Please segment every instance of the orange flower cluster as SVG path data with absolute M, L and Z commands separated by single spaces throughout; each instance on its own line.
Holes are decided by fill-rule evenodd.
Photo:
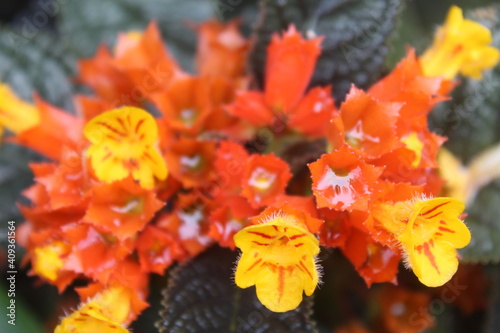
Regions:
M 455 84 L 444 77 L 427 77 L 412 49 L 393 71 L 365 92 L 354 86 L 337 109 L 330 86 L 308 88 L 320 51 L 321 38 L 304 39 L 293 26 L 282 34 L 274 34 L 268 47 L 263 91 L 252 88 L 244 70 L 248 43 L 240 34 L 236 23 L 205 22 L 198 27 L 197 75 L 187 74 L 168 53 L 154 22 L 144 31 L 120 35 L 113 51 L 102 45 L 94 58 L 79 62 L 79 80 L 93 89 L 96 96 L 75 96 L 77 115 L 71 115 L 36 97 L 35 106 L 39 120 L 10 139 L 41 153 L 53 161 L 30 164 L 36 183 L 23 193 L 32 203 L 19 206 L 26 219 L 20 240 L 27 249 L 26 260 L 32 263 L 32 273 L 64 290 L 77 278 L 87 278 L 89 286 L 77 289 L 83 298 L 92 300 L 63 324 L 70 328 L 79 317 L 96 312 L 89 307 L 104 307 L 113 302 L 127 302 L 120 314 L 103 310 L 89 323 L 122 329 L 146 307 L 148 273 L 162 274 L 174 262 L 194 257 L 213 243 L 244 251 L 236 272 L 236 284 L 245 288 L 256 284 L 259 300 L 273 311 L 287 311 L 299 305 L 303 291 L 310 296 L 319 280 L 316 258 L 320 246 L 340 247 L 367 283 L 394 281 L 402 256 L 425 285 L 443 285 L 456 270 L 456 249 L 467 245 L 471 234 L 458 218 L 464 206 L 450 198 L 425 199 L 439 194 L 443 183 L 437 173 L 436 155 L 444 139 L 428 130 L 426 117 L 435 104 L 445 99 Z M 287 162 L 276 155 L 286 142 L 283 131 L 300 140 L 324 138 L 329 150 L 309 166 L 312 182 L 310 193 L 298 193 L 287 187 L 293 173 Z M 270 127 L 266 154 L 251 144 L 264 127 Z M 155 113 L 142 109 L 153 106 Z
M 77 279 L 88 279 L 89 285 L 78 289 L 82 299 L 101 299 L 114 290 L 110 302 L 127 304 L 120 320 L 102 319 L 102 313 L 94 317 L 103 325 L 120 327 L 129 323 L 147 306 L 148 276 L 151 272 L 161 274 L 175 261 L 182 261 L 195 255 L 218 240 L 224 245 L 235 247 L 231 236 L 273 196 L 282 193 L 291 173 L 280 168 L 287 165 L 276 157 L 255 156 L 251 164 L 233 167 L 230 153 L 246 159 L 247 152 L 238 144 L 251 136 L 255 129 L 225 112 L 225 106 L 233 101 L 236 90 L 246 86 L 244 69 L 248 43 L 239 33 L 235 22 L 223 25 L 214 21 L 199 25 L 198 75 L 188 74 L 170 57 L 154 22 L 144 31 L 120 35 L 113 51 L 102 45 L 94 58 L 79 62 L 79 80 L 93 89 L 96 96 L 75 95 L 76 116 L 57 108 L 37 97 L 32 107 L 37 118 L 28 128 L 19 130 L 9 140 L 30 148 L 48 157 L 52 161 L 30 164 L 36 183 L 23 193 L 32 204 L 18 206 L 27 220 L 20 232 L 20 241 L 27 249 L 25 260 L 31 262 L 31 272 L 62 291 Z M 246 195 L 239 195 L 242 189 L 233 170 L 252 178 L 256 186 L 248 186 Z M 143 109 L 147 104 L 154 105 L 161 116 L 156 118 Z M 72 327 L 79 317 L 75 312 L 76 319 L 69 317 L 62 327 Z M 220 187 L 220 178 L 231 176 L 231 183 Z M 273 177 L 276 172 L 276 180 L 263 185 L 263 177 Z M 218 196 L 214 194 L 218 187 L 223 189 Z M 217 136 L 227 138 L 221 142 Z M 251 197 L 255 205 L 246 200 Z M 225 205 L 215 205 L 219 200 Z M 98 325 L 88 320 L 89 325 Z
M 352 86 L 338 113 L 327 126 L 327 138 L 332 151 L 309 165 L 312 176 L 314 192 L 320 215 L 326 221 L 320 232 L 320 240 L 325 246 L 340 247 L 369 285 L 374 282 L 396 281 L 398 263 L 402 255 L 399 242 L 385 224 L 390 217 L 376 214 L 378 206 L 388 204 L 392 208 L 395 203 L 439 194 L 442 182 L 437 174 L 436 156 L 439 148 L 445 139 L 429 131 L 427 124 L 427 115 L 435 104 L 445 99 L 453 86 L 449 80 L 425 77 L 413 50 L 409 50 L 407 55 L 391 73 L 371 87 L 367 93 Z

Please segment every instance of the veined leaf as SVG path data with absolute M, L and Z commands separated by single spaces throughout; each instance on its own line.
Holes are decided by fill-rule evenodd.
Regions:
M 219 333 L 242 332 L 263 333 L 290 333 L 301 332 L 308 333 L 317 331 L 311 320 L 310 301 L 307 297 L 297 309 L 283 313 L 274 313 L 264 307 L 257 299 L 255 293 L 255 288 L 241 289 L 235 286 L 232 275 L 237 256 L 235 252 L 217 247 L 213 247 L 187 263 L 178 267 L 171 273 L 170 284 L 164 291 L 164 309 L 160 312 L 161 320 L 156 324 L 161 333 L 177 333 L 184 332 L 189 333 L 208 332 Z

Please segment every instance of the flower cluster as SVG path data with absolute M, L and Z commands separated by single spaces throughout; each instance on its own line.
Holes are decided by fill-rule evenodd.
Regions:
M 477 29 L 471 22 L 457 28 L 454 8 L 433 46 L 420 59 L 412 48 L 394 70 L 366 91 L 353 87 L 341 103 L 334 102 L 330 86 L 309 86 L 321 48 L 321 38 L 304 39 L 294 27 L 273 36 L 268 47 L 263 90 L 255 89 L 244 70 L 248 43 L 240 34 L 236 23 L 205 22 L 198 27 L 197 75 L 186 73 L 169 54 L 154 22 L 145 31 L 121 34 L 113 51 L 102 45 L 95 57 L 79 62 L 79 80 L 93 89 L 95 96 L 75 96 L 76 115 L 69 114 L 36 97 L 33 105 L 18 99 L 9 88 L 1 85 L 0 121 L 14 109 L 26 110 L 18 120 L 2 123 L 16 134 L 8 139 L 45 155 L 52 161 L 30 164 L 36 183 L 23 193 L 32 203 L 19 206 L 26 220 L 19 233 L 33 274 L 63 290 L 77 279 L 85 279 L 89 285 L 77 289 L 82 298 L 90 301 L 62 321 L 56 332 L 68 332 L 84 327 L 106 332 L 122 332 L 147 305 L 148 273 L 162 274 L 174 262 L 190 259 L 214 244 L 242 251 L 235 273 L 235 282 L 241 289 L 255 285 L 259 300 L 271 310 L 281 312 L 296 308 L 304 296 L 313 294 L 320 276 L 316 261 L 321 246 L 340 248 L 369 286 L 375 282 L 395 282 L 399 259 L 403 258 L 424 285 L 441 286 L 455 273 L 458 264 L 456 249 L 468 245 L 471 234 L 460 219 L 464 206 L 458 199 L 439 197 L 443 182 L 438 174 L 437 153 L 445 139 L 429 131 L 426 117 L 436 104 L 446 99 L 456 83 L 452 80 L 457 72 L 474 76 L 498 61 L 498 50 L 466 41 L 452 52 L 460 61 L 435 66 L 460 33 L 453 29 Z M 292 178 L 299 176 L 280 153 L 289 141 L 309 142 L 323 139 L 326 150 L 308 164 L 310 174 L 298 181 L 305 186 L 290 186 Z M 477 47 L 495 58 L 486 63 L 470 60 Z M 266 133 L 265 144 L 257 139 Z

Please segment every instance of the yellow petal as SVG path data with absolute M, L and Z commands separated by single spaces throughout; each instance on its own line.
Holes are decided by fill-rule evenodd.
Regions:
M 408 257 L 407 258 L 407 262 L 411 267 L 415 274 L 424 285 L 431 287 L 435 287 L 440 286 L 448 282 L 457 271 L 458 265 L 457 253 L 454 247 L 450 243 L 443 241 L 432 241 L 407 248 Z
M 238 287 L 243 288 L 247 288 L 255 285 L 256 281 L 261 269 L 267 263 L 263 259 L 262 250 L 256 247 L 249 249 L 243 253 L 239 259 L 235 274 L 235 282 Z
M 257 296 L 262 304 L 272 311 L 277 312 L 285 312 L 294 309 L 299 306 L 303 298 L 304 282 L 303 274 L 298 268 L 291 266 L 287 267 L 279 265 L 273 266 L 268 265 L 260 271 L 256 283 L 256 290 Z
M 471 237 L 470 232 L 463 222 L 459 219 L 460 214 L 464 211 L 465 207 L 460 200 L 452 198 L 433 198 L 435 199 L 426 200 L 416 203 L 414 208 L 417 215 L 414 221 L 418 226 L 413 225 L 414 231 L 413 242 L 417 244 L 425 242 L 430 238 L 434 238 L 448 242 L 456 248 L 462 248 L 469 244 Z
M 154 188 L 155 178 L 162 180 L 166 178 L 168 171 L 164 160 L 155 146 L 158 136 L 158 128 L 155 119 L 147 112 L 141 109 L 133 107 L 124 107 L 103 113 L 89 121 L 84 129 L 84 135 L 92 144 L 86 151 L 91 160 L 91 164 L 98 179 L 108 183 L 125 178 L 130 174 L 145 188 Z
M 413 208 L 413 212 L 408 221 L 405 231 L 397 236 L 406 255 L 406 262 L 413 270 L 421 282 L 429 286 L 439 286 L 449 281 L 457 269 L 458 264 L 456 248 L 461 248 L 467 245 L 471 239 L 470 231 L 459 218 L 465 207 L 461 201 L 453 198 L 435 198 L 433 199 L 416 201 Z
M 412 166 L 416 168 L 420 163 L 424 146 L 423 142 L 419 139 L 417 134 L 416 132 L 412 132 L 402 140 L 406 145 L 408 149 L 412 150 L 415 154 L 415 158 L 412 162 Z
M 317 238 L 291 218 L 286 216 L 276 216 L 267 223 L 247 227 L 238 232 L 234 237 L 235 245 L 241 249 L 243 253 L 240 258 L 235 273 L 235 283 L 242 288 L 246 288 L 255 285 L 258 298 L 264 306 L 273 311 L 280 312 L 292 310 L 301 303 L 303 292 L 309 295 L 313 293 L 319 280 L 318 273 L 315 262 L 315 257 L 319 252 L 319 242 Z
M 67 253 L 68 247 L 66 244 L 61 241 L 57 241 L 45 246 L 35 248 L 33 256 L 33 271 L 38 275 L 47 279 L 51 281 L 55 281 L 59 275 L 60 270 L 64 267 L 64 260 L 61 258 L 63 254 Z
M 55 328 L 55 333 L 70 333 L 68 332 L 89 333 L 99 332 L 108 333 L 124 333 L 129 332 L 123 325 L 126 321 L 131 310 L 131 300 L 124 287 L 112 287 L 94 296 L 92 300 L 85 304 L 68 316 L 62 320 L 60 324 Z
M 446 149 L 442 148 L 439 152 L 438 157 L 439 170 L 442 177 L 446 182 L 444 190 L 444 195 L 455 198 L 466 203 L 469 196 L 468 192 L 469 170 L 463 166 L 459 159 Z
M 40 122 L 40 116 L 38 110 L 34 105 L 19 98 L 7 84 L 0 83 L 0 128 L 4 127 L 15 133 L 18 133 L 26 130 L 36 125 Z

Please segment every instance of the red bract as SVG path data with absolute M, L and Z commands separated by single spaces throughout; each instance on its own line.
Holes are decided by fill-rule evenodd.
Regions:
M 354 210 L 353 212 L 333 210 L 328 208 L 318 208 L 319 217 L 325 221 L 318 233 L 319 233 L 320 243 L 325 246 L 330 247 L 339 247 L 344 249 L 347 238 L 350 237 L 353 228 L 357 228 L 359 230 L 366 230 L 364 226 L 364 222 L 366 219 L 368 214 L 366 212 Z
M 33 166 L 38 169 L 35 180 L 44 186 L 50 198 L 50 209 L 55 210 L 66 207 L 72 207 L 81 206 L 83 210 L 89 198 L 85 194 L 88 189 L 87 180 L 88 175 L 84 172 L 86 161 L 81 159 L 81 154 L 64 147 L 63 147 L 60 165 L 54 165 L 52 172 L 42 175 L 40 173 L 40 167 L 44 168 L 43 165 Z
M 290 116 L 287 124 L 292 128 L 305 135 L 313 137 L 321 137 L 325 135 L 329 121 L 337 115 L 337 111 L 334 100 L 331 96 L 331 87 L 314 87 L 300 101 L 295 110 Z

